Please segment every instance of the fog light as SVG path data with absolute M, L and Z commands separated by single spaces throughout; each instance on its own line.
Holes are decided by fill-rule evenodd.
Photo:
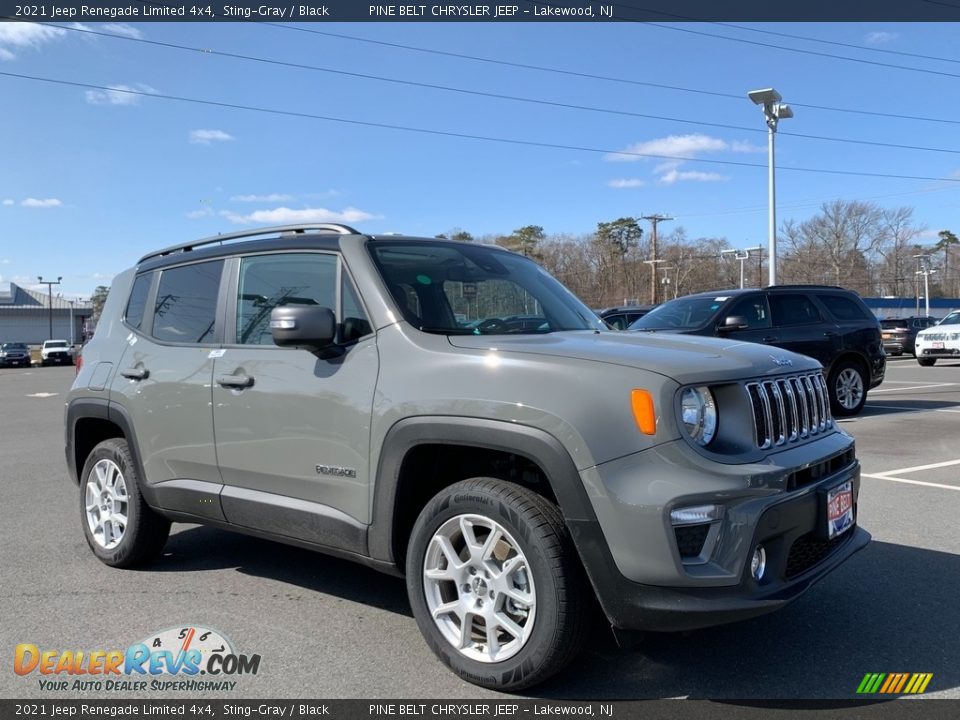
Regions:
M 766 555 L 765 550 L 762 545 L 758 545 L 753 554 L 751 562 L 751 573 L 755 581 L 760 581 L 764 576 L 766 564 Z

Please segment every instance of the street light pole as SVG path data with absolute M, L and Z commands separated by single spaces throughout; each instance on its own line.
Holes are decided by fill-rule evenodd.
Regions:
M 793 111 L 788 105 L 781 103 L 782 96 L 773 88 L 749 91 L 747 96 L 756 104 L 762 107 L 768 129 L 768 199 L 769 207 L 768 228 L 769 260 L 769 286 L 776 285 L 776 200 L 775 177 L 775 135 L 779 120 L 793 118 Z
M 38 284 L 47 285 L 48 289 L 49 330 L 48 340 L 53 338 L 53 316 L 52 293 L 52 286 L 61 284 L 62 276 L 58 276 L 57 281 L 44 281 L 42 276 L 38 276 Z
M 923 275 L 924 279 L 925 316 L 930 317 L 929 284 L 929 275 L 935 273 L 936 269 L 930 269 L 927 263 L 929 259 L 929 255 L 923 254 L 913 256 L 923 263 L 923 269 L 916 272 L 917 275 Z
M 755 246 L 757 247 L 746 248 L 741 251 L 734 249 L 725 250 L 721 251 L 721 255 L 729 254 L 733 254 L 734 259 L 740 261 L 740 272 L 739 285 L 742 290 L 745 286 L 745 263 L 751 256 L 751 252 L 755 250 L 762 251 L 762 246 Z

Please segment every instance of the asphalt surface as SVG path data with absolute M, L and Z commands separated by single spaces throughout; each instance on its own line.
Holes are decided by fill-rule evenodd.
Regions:
M 3 498 L 0 504 L 0 651 L 0 698 L 164 697 L 156 692 L 52 692 L 39 689 L 38 675 L 16 676 L 11 661 L 17 643 L 34 643 L 43 649 L 120 650 L 162 629 L 195 625 L 221 630 L 239 652 L 262 655 L 259 674 L 239 677 L 233 692 L 212 692 L 209 697 L 414 698 L 495 698 L 499 695 L 461 682 L 446 670 L 426 647 L 411 616 L 403 581 L 342 561 L 285 546 L 198 526 L 176 525 L 162 558 L 149 569 L 137 571 L 109 569 L 94 558 L 82 537 L 77 489 L 68 481 L 63 458 L 63 401 L 73 377 L 73 368 L 0 369 L 0 451 Z M 871 394 L 864 414 L 842 425 L 856 437 L 864 474 L 859 519 L 875 538 L 867 548 L 785 610 L 754 620 L 689 634 L 647 637 L 636 649 L 621 650 L 601 628 L 571 669 L 530 693 L 543 698 L 850 698 L 866 672 L 933 672 L 925 697 L 960 697 L 960 397 L 960 363 L 939 363 L 935 368 L 920 368 L 912 359 L 890 360 L 886 383 Z

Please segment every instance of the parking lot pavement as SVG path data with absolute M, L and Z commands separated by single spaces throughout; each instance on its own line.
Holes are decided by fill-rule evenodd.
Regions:
M 262 655 L 259 674 L 237 678 L 236 690 L 211 694 L 216 697 L 380 697 L 461 698 L 497 697 L 455 679 L 427 650 L 411 617 L 403 582 L 350 563 L 221 531 L 185 525 L 176 526 L 163 556 L 152 568 L 136 571 L 113 570 L 97 562 L 81 537 L 78 494 L 67 478 L 63 458 L 63 400 L 73 375 L 72 368 L 0 370 L 0 455 L 3 459 L 3 520 L 0 524 L 0 653 L 7 658 L 0 671 L 0 697 L 46 697 L 35 676 L 17 677 L 10 668 L 14 645 L 28 641 L 49 649 L 123 649 L 155 631 L 194 623 L 221 630 L 241 652 Z M 921 368 L 911 359 L 890 361 L 886 382 L 869 396 L 866 413 L 841 425 L 856 438 L 864 473 L 859 520 L 874 536 L 871 545 L 785 610 L 755 620 L 689 634 L 649 636 L 635 650 L 619 650 L 607 632 L 596 632 L 590 646 L 568 671 L 532 692 L 538 696 L 564 698 L 704 697 L 709 698 L 850 698 L 866 672 L 932 672 L 933 678 L 924 697 L 960 697 L 960 535 L 957 531 L 960 508 L 960 362 Z M 158 693 L 93 691 L 53 697 L 151 697 Z

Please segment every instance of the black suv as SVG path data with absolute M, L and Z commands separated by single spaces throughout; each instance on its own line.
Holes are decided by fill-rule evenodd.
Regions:
M 915 343 L 917 334 L 920 330 L 937 325 L 938 319 L 933 317 L 911 317 L 900 318 L 885 318 L 880 321 L 883 346 L 886 352 L 891 355 L 898 356 L 908 353 L 915 355 Z
M 597 311 L 598 316 L 603 320 L 611 327 L 618 330 L 625 330 L 633 323 L 645 315 L 655 306 L 653 305 L 634 305 L 609 308 Z
M 885 373 L 885 358 L 879 322 L 856 293 L 838 287 L 805 285 L 781 285 L 758 290 L 726 290 L 701 293 L 672 300 L 659 306 L 630 326 L 630 330 L 670 332 L 727 337 L 737 340 L 764 343 L 810 356 L 820 361 L 824 368 L 833 412 L 838 416 L 858 415 L 865 403 L 867 391 L 881 384 Z

